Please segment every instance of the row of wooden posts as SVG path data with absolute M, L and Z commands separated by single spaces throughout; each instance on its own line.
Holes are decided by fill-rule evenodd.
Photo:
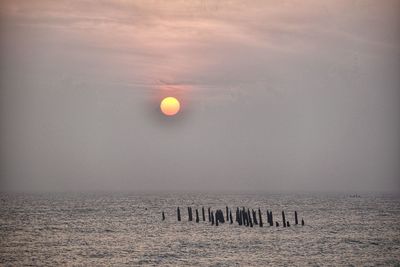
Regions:
M 263 218 L 262 213 L 260 208 L 258 208 L 258 212 L 253 209 L 242 207 L 241 209 L 237 206 L 235 216 L 235 221 L 241 226 L 253 227 L 253 225 L 258 225 L 263 228 Z M 219 209 L 214 212 L 208 207 L 208 220 L 213 226 L 214 224 L 217 226 L 221 223 L 225 223 L 225 219 L 223 211 Z M 267 210 L 267 225 L 272 226 L 274 225 L 274 219 L 272 211 Z M 226 207 L 226 222 L 230 222 L 230 224 L 233 224 L 232 210 Z M 290 227 L 290 223 L 286 219 L 284 210 L 282 213 L 282 221 L 283 227 Z M 193 221 L 193 212 L 192 207 L 187 207 L 188 215 L 188 221 Z M 180 207 L 177 207 L 177 220 L 181 222 L 181 214 Z M 198 224 L 200 221 L 199 212 L 197 208 L 195 211 L 196 221 Z M 202 214 L 202 221 L 206 221 L 205 213 L 205 209 L 203 206 L 201 210 Z M 295 220 L 295 225 L 299 225 L 297 211 L 294 212 Z M 279 227 L 280 225 L 278 221 L 275 221 L 275 226 Z M 162 220 L 165 220 L 165 215 L 162 211 Z M 302 217 L 301 224 L 303 227 L 305 223 Z

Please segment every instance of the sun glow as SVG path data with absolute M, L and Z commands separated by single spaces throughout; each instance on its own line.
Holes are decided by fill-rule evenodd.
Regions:
M 180 108 L 180 104 L 178 100 L 174 97 L 167 97 L 163 99 L 160 104 L 160 108 L 163 114 L 167 116 L 173 116 L 177 114 L 179 112 Z

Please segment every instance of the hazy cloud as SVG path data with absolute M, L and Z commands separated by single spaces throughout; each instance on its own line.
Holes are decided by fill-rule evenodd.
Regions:
M 399 78 L 400 56 L 399 1 L 136 1 L 4 1 L 0 4 L 1 184 L 4 189 L 45 190 L 148 190 L 172 189 L 207 190 L 399 190 L 400 162 Z M 167 119 L 158 113 L 159 100 L 170 93 L 182 100 L 183 111 L 176 118 Z

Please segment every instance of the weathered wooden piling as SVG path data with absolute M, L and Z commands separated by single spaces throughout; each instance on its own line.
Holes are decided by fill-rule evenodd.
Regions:
M 196 223 L 199 223 L 199 216 L 198 209 L 194 210 L 196 211 Z
M 270 220 L 270 226 L 273 226 L 273 215 L 272 211 L 269 212 Z
M 248 217 L 247 213 L 244 207 L 242 209 L 243 219 L 243 223 L 245 226 L 249 226 Z
M 229 209 L 227 205 L 226 208 L 226 221 L 229 221 Z
M 243 216 L 242 211 L 238 209 L 239 214 L 238 215 L 238 223 L 240 226 L 243 225 Z
M 253 220 L 254 225 L 258 225 L 258 222 L 256 213 L 252 208 L 252 212 Z
M 211 211 L 209 206 L 208 211 L 208 221 L 211 222 Z
M 284 210 L 283 212 L 282 210 L 282 215 L 283 227 L 286 227 L 286 223 Z
M 211 216 L 210 214 L 211 220 L 211 225 L 214 225 L 214 215 L 212 210 L 211 212 Z
M 258 210 L 259 222 L 259 226 L 262 227 L 263 227 L 262 214 L 260 208 Z
M 295 225 L 298 225 L 298 218 L 297 211 L 295 211 Z
M 263 227 L 262 215 L 261 212 L 260 208 L 258 209 L 259 221 L 259 226 L 262 227 Z
M 216 221 L 221 222 L 219 223 L 224 223 L 225 221 L 224 215 L 222 210 L 217 210 L 215 213 L 215 217 Z
M 192 221 L 193 220 L 192 213 L 192 208 L 190 207 L 188 207 L 188 221 Z
M 205 210 L 203 205 L 202 210 L 202 218 L 204 222 L 205 220 Z
M 181 208 L 177 207 L 177 220 L 180 221 L 181 221 L 180 209 Z
M 253 223 L 251 214 L 249 208 L 248 210 L 248 214 L 250 227 L 253 227 Z
M 276 221 L 276 227 L 279 227 L 279 222 Z
M 216 210 L 215 215 L 215 225 L 218 226 L 220 222 L 222 223 L 224 219 L 223 212 L 220 210 Z
M 163 210 L 162 212 L 162 219 L 164 222 L 165 219 L 165 215 Z
M 229 216 L 230 220 L 230 224 L 233 224 L 232 212 L 230 210 Z
M 290 228 L 290 224 L 288 220 L 286 223 L 288 228 L 289 226 Z
M 305 224 L 303 219 L 303 217 L 301 223 L 303 227 Z

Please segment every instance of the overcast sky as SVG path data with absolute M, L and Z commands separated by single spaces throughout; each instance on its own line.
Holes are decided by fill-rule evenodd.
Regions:
M 324 1 L 122 1 L 29 1 L 12 0 L 0 2 L 0 190 L 208 190 L 313 191 L 400 191 L 400 1 L 350 1 L 346 0 Z M 169 119 L 159 113 L 159 101 L 167 95 L 177 96 L 183 107 L 177 116 Z

